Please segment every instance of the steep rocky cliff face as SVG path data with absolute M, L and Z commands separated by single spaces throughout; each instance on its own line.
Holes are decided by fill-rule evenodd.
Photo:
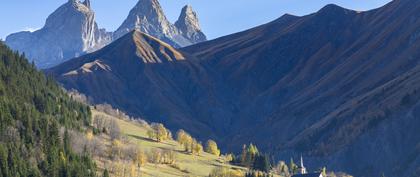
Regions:
M 42 68 L 47 68 L 63 62 L 68 59 L 79 56 L 102 47 L 111 41 L 111 35 L 102 29 L 99 29 L 95 21 L 95 15 L 90 6 L 90 1 L 79 2 L 78 0 L 70 0 L 60 7 L 47 18 L 45 25 L 42 29 L 34 32 L 21 32 L 9 35 L 6 39 L 6 44 L 10 46 L 13 50 L 18 50 L 25 53 L 29 59 L 33 60 L 38 67 Z
M 139 30 L 166 42 L 175 47 L 182 47 L 201 42 L 206 41 L 206 37 L 201 30 L 196 13 L 193 11 L 191 6 L 187 6 L 183 9 L 178 22 L 174 25 L 168 21 L 158 1 L 156 0 L 139 0 L 135 7 L 131 10 L 127 18 L 119 28 L 114 32 L 108 32 L 104 29 L 99 29 L 95 19 L 95 15 L 92 9 L 90 0 L 86 0 L 82 2 L 78 0 L 69 0 L 48 17 L 45 26 L 41 29 L 34 32 L 20 32 L 9 35 L 6 39 L 6 44 L 13 49 L 21 52 L 25 52 L 26 56 L 31 60 L 40 68 L 48 68 L 59 64 L 72 58 L 95 51 L 133 30 Z
M 192 6 L 188 5 L 183 8 L 179 17 L 175 24 L 181 34 L 187 39 L 193 43 L 195 43 L 202 42 L 207 40 L 205 34 L 202 32 L 197 14 L 193 11 Z
M 182 47 L 197 43 L 202 42 L 206 40 L 206 36 L 202 32 L 198 22 L 197 14 L 193 11 L 191 6 L 187 6 L 182 10 L 179 21 L 176 23 L 180 25 L 175 25 L 169 22 L 164 13 L 160 4 L 157 0 L 139 0 L 135 7 L 131 10 L 127 18 L 122 24 L 114 33 L 114 40 L 122 36 L 135 29 L 137 29 L 143 32 L 151 35 L 175 47 Z

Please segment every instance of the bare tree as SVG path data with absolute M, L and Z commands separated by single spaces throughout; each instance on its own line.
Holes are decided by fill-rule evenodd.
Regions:
M 101 115 L 95 115 L 93 122 L 93 126 L 97 129 L 102 132 L 104 132 L 105 129 L 106 131 L 106 127 L 107 123 L 106 125 L 107 120 L 106 120 L 105 116 Z
M 119 126 L 116 120 L 111 120 L 109 127 L 109 134 L 111 138 L 111 140 L 120 139 L 121 135 L 120 127 Z

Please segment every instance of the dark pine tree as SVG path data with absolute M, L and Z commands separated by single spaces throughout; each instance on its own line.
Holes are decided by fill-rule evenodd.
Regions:
M 96 166 L 88 155 L 78 155 L 72 152 L 70 148 L 68 133 L 61 142 L 59 129 L 63 127 L 67 129 L 78 130 L 82 130 L 82 126 L 88 126 L 91 118 L 91 114 L 88 106 L 73 101 L 56 83 L 52 78 L 47 77 L 36 69 L 34 65 L 28 62 L 25 56 L 11 50 L 0 40 L 0 177 L 19 176 L 41 177 L 42 176 L 84 176 L 88 177 L 93 176 L 96 172 Z
M 256 170 L 264 172 L 269 172 L 271 167 L 269 160 L 268 155 L 257 155 L 255 158 L 253 165 L 253 169 Z

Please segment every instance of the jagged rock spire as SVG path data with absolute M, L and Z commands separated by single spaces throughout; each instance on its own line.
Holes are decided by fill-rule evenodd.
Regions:
M 191 28 L 199 31 L 200 30 L 201 30 L 196 12 L 193 9 L 191 5 L 188 5 L 184 6 L 179 17 L 177 22 L 176 23 L 175 22 L 176 26 L 181 26 L 186 25 Z
M 127 18 L 122 24 L 114 33 L 114 40 L 135 29 L 137 29 L 143 32 L 155 37 L 176 47 L 181 47 L 189 45 L 206 40 L 205 35 L 201 31 L 198 21 L 196 13 L 192 10 L 191 6 L 185 7 L 184 8 L 179 20 L 178 25 L 175 25 L 169 22 L 169 21 L 165 15 L 161 6 L 158 0 L 139 0 L 135 7 L 131 10 Z
M 191 5 L 186 5 L 182 10 L 177 22 L 176 21 L 175 26 L 179 29 L 183 36 L 187 38 L 188 40 L 197 42 L 201 42 L 206 40 L 206 36 L 202 33 L 197 14 L 193 9 Z
M 169 36 L 173 29 L 170 23 L 167 19 L 161 7 L 160 3 L 156 0 L 139 0 L 135 6 L 130 12 L 128 16 L 121 26 L 120 26 L 116 32 L 116 37 L 119 37 L 130 31 L 134 29 L 138 29 L 146 33 L 159 37 L 157 34 L 165 35 Z

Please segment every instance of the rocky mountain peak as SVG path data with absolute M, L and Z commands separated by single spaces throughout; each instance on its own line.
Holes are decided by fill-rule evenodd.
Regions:
M 36 65 L 41 68 L 47 68 L 55 65 L 67 60 L 68 59 L 79 56 L 85 53 L 93 51 L 102 47 L 111 41 L 110 34 L 98 28 L 95 19 L 95 13 L 90 7 L 90 0 L 86 0 L 82 2 L 78 0 L 70 0 L 61 6 L 50 15 L 47 19 L 44 27 L 39 30 L 32 33 L 28 33 L 21 32 L 9 35 L 6 39 L 6 43 L 12 48 L 26 53 L 29 59 L 34 60 Z
M 118 38 L 129 32 L 134 29 L 138 29 L 144 32 L 157 37 L 160 38 L 166 37 L 170 37 L 173 32 L 174 34 L 174 29 L 170 23 L 167 19 L 161 7 L 160 3 L 156 0 L 139 0 L 135 6 L 130 12 L 127 18 L 114 34 L 114 38 Z
M 197 31 L 201 31 L 201 30 L 198 18 L 196 12 L 195 13 L 191 5 L 186 5 L 182 10 L 177 22 L 174 24 L 179 28 L 190 28 L 193 30 Z
M 78 0 L 70 0 L 65 4 L 61 6 L 55 11 L 50 15 L 48 16 L 45 27 L 52 28 L 68 27 L 70 21 L 78 21 L 79 23 L 83 21 L 95 20 L 94 19 L 94 12 L 85 4 L 89 4 L 91 3 L 87 0 L 82 3 Z
M 167 22 L 169 23 L 167 19 L 159 2 L 160 1 L 154 0 L 139 0 L 135 7 L 130 11 L 130 15 L 133 15 L 141 18 L 144 17 L 148 19 L 154 19 L 151 21 L 155 20 L 155 22 L 161 22 L 165 23 Z
M 28 58 L 34 61 L 39 68 L 48 68 L 54 66 L 72 58 L 95 51 L 115 40 L 136 29 L 140 31 L 156 38 L 177 48 L 194 44 L 206 40 L 205 36 L 201 31 L 196 14 L 189 5 L 184 8 L 177 26 L 173 24 L 167 19 L 161 6 L 158 0 L 139 0 L 126 19 L 118 29 L 111 34 L 104 29 L 99 29 L 95 19 L 95 14 L 91 6 L 91 0 L 69 0 L 49 15 L 43 28 L 34 32 L 20 32 L 9 35 L 6 39 L 6 43 L 13 49 L 25 52 Z
M 127 18 L 122 24 L 114 33 L 114 40 L 126 34 L 135 29 L 137 29 L 143 32 L 159 39 L 173 46 L 178 47 L 188 46 L 189 45 L 206 40 L 205 35 L 201 31 L 196 13 L 192 10 L 191 6 L 186 6 L 182 11 L 180 18 L 182 20 L 178 20 L 177 25 L 172 24 L 166 17 L 162 8 L 158 0 L 139 0 L 135 7 L 131 10 Z
M 200 25 L 197 14 L 193 9 L 191 5 L 186 5 L 182 10 L 177 22 L 176 21 L 175 26 L 179 29 L 183 36 L 185 36 L 188 40 L 199 42 L 206 41 L 206 37 L 202 31 Z

